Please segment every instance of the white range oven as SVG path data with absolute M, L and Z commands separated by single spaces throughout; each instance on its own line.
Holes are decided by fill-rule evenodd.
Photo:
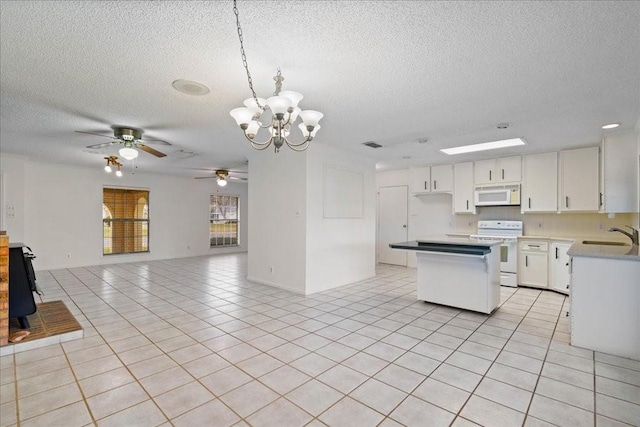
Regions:
M 500 255 L 501 263 L 500 284 L 503 286 L 517 287 L 517 254 L 518 250 L 517 243 L 517 238 L 523 235 L 523 225 L 522 221 L 483 220 L 478 222 L 477 234 L 471 235 L 471 239 L 478 241 L 501 241 Z

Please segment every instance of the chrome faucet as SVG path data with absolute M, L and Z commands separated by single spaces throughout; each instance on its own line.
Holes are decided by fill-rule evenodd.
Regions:
M 630 233 L 623 230 L 617 227 L 613 227 L 609 228 L 608 232 L 619 232 L 625 235 L 631 239 L 633 245 L 639 245 L 639 231 L 631 226 L 628 225 L 624 227 L 627 227 L 633 231 Z

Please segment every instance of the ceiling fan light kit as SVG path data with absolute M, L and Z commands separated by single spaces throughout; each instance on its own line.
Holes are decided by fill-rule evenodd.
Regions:
M 127 160 L 132 160 L 138 157 L 138 151 L 131 147 L 134 145 L 130 142 L 125 142 L 125 143 L 124 147 L 119 150 L 119 152 L 120 156 L 121 156 Z
M 122 177 L 122 173 L 120 169 L 122 165 L 122 163 L 118 162 L 118 157 L 116 156 L 109 156 L 104 158 L 106 161 L 106 165 L 104 168 L 105 172 L 110 173 L 113 171 L 112 165 L 113 166 L 117 167 L 115 174 L 118 177 Z
M 245 106 L 231 110 L 230 114 L 243 131 L 253 148 L 263 150 L 274 144 L 276 154 L 284 144 L 296 151 L 303 151 L 307 149 L 310 142 L 315 136 L 320 127 L 318 123 L 324 114 L 314 110 L 301 110 L 297 104 L 303 99 L 303 95 L 293 91 L 281 91 L 283 78 L 279 68 L 274 78 L 275 84 L 275 90 L 274 95 L 266 99 L 257 97 L 252 82 L 244 49 L 242 32 L 239 19 L 239 14 L 235 0 L 234 1 L 233 9 L 235 15 L 243 65 L 246 71 L 249 85 L 253 97 L 244 101 Z M 292 124 L 300 117 L 302 121 L 298 126 L 302 132 L 303 138 L 302 142 L 291 142 L 288 138 Z M 262 142 L 255 139 L 261 128 L 268 129 L 268 139 Z M 265 110 L 269 110 L 271 117 L 263 120 Z

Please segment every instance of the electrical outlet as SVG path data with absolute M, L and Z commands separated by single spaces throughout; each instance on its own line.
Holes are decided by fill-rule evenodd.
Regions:
M 274 271 L 273 267 L 270 267 L 270 272 L 272 275 Z
M 67 258 L 71 258 L 71 253 L 66 253 Z
M 604 224 L 602 223 L 599 224 L 599 229 L 602 230 L 604 230 Z
M 538 223 L 538 228 L 543 228 L 543 223 L 541 222 Z

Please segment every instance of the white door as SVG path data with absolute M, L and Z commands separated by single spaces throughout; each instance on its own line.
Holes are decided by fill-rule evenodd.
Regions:
M 408 191 L 407 186 L 397 186 L 395 187 L 380 187 L 379 192 L 378 244 L 378 262 L 406 266 L 407 264 L 407 252 L 403 250 L 394 250 L 389 248 L 389 244 L 403 242 L 407 241 L 408 237 L 407 227 L 408 221 Z

